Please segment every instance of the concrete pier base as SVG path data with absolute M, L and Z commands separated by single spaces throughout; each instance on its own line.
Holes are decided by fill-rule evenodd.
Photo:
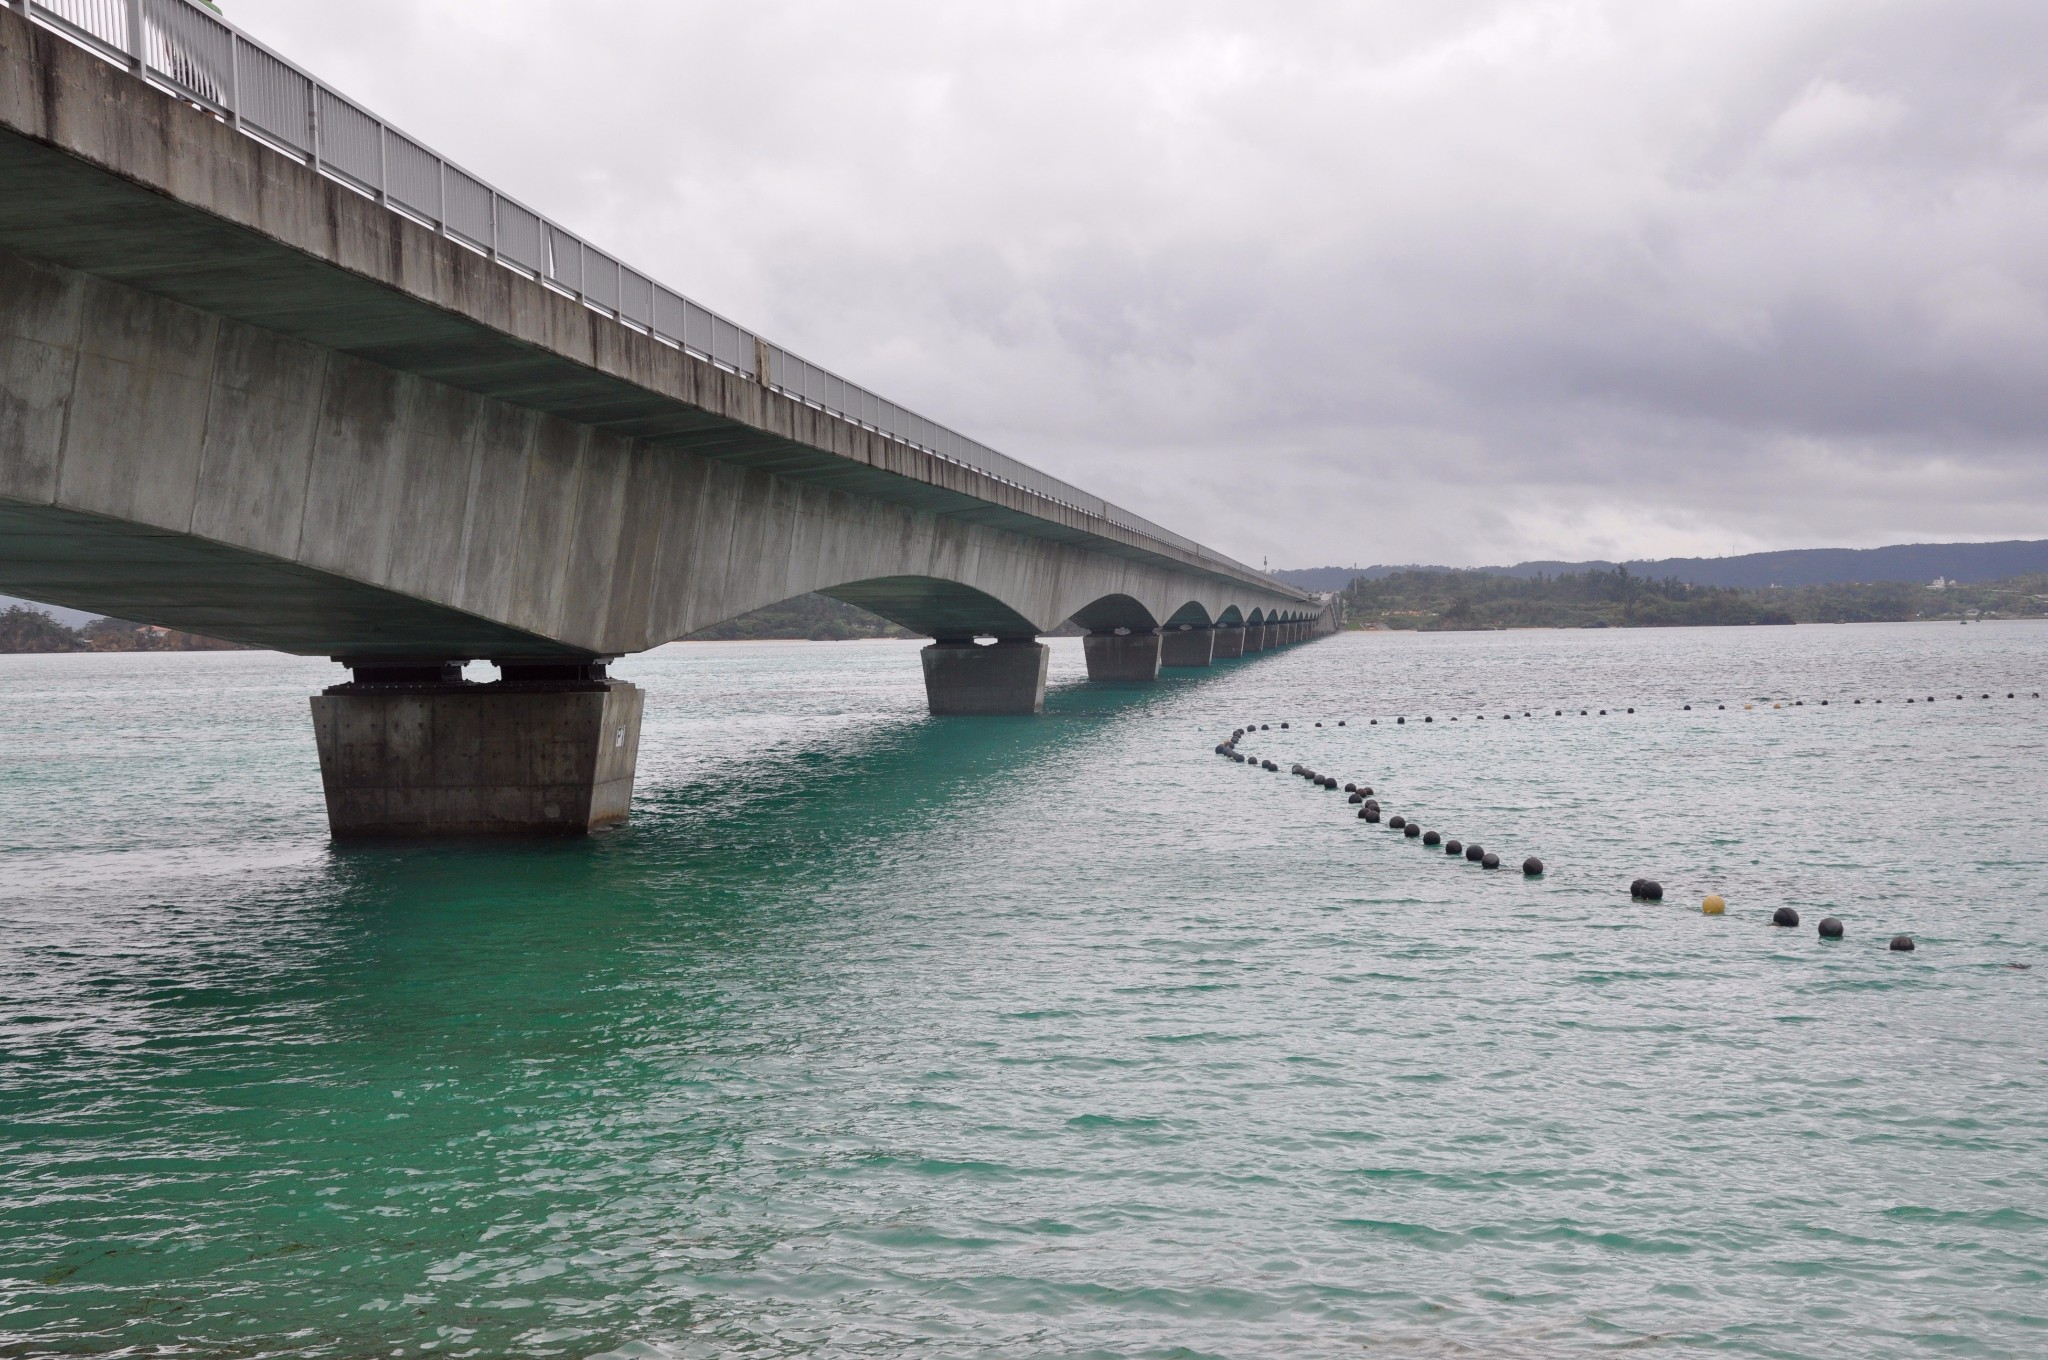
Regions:
M 1243 653 L 1248 655 L 1262 651 L 1267 647 L 1267 629 L 1265 625 L 1247 625 L 1244 631 Z
M 937 715 L 1025 715 L 1042 713 L 1050 648 L 1031 639 L 1004 639 L 983 647 L 970 640 L 939 640 L 921 650 L 930 713 Z
M 1156 681 L 1161 660 L 1161 636 L 1157 631 L 1147 630 L 1124 633 L 1089 633 L 1083 639 L 1088 676 L 1091 681 Z
M 1217 660 L 1238 658 L 1243 655 L 1245 646 L 1245 627 L 1218 626 L 1212 630 L 1213 642 L 1213 658 Z
M 644 695 L 635 685 L 602 678 L 602 666 L 538 668 L 597 673 L 581 680 L 509 678 L 493 684 L 467 684 L 456 678 L 384 672 L 376 679 L 337 686 L 310 700 L 331 832 L 335 838 L 582 834 L 626 820 L 630 808 Z
M 1161 631 L 1160 667 L 1206 667 L 1211 665 L 1214 657 L 1215 631 L 1207 626 Z

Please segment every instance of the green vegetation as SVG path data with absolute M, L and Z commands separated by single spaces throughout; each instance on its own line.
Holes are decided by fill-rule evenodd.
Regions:
M 0 614 L 0 653 L 58 653 L 92 651 L 184 651 L 243 650 L 242 645 L 194 634 L 107 618 L 96 619 L 79 628 L 68 627 L 41 610 L 15 605 Z
M 873 638 L 908 638 L 918 636 L 866 610 L 817 594 L 805 594 L 737 617 L 689 635 L 689 640 L 763 640 L 767 639 L 850 640 Z
M 1867 583 L 1756 590 L 1690 585 L 1671 577 L 1655 581 L 1622 569 L 1522 578 L 1475 571 L 1407 571 L 1376 579 L 1356 578 L 1342 594 L 1349 626 L 1436 631 L 1540 627 L 1640 627 L 1890 621 L 2048 616 L 2048 575 L 2028 575 L 1987 583 L 1938 587 L 1908 583 Z

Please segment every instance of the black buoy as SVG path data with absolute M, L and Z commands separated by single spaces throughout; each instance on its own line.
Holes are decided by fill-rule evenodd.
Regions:
M 1540 858 L 1532 856 L 1525 859 L 1522 866 L 1523 873 L 1527 876 L 1540 876 L 1544 871 L 1544 866 Z
M 1625 711 L 1629 714 L 1633 714 L 1635 711 L 1633 707 L 1630 707 Z
M 1588 715 L 1588 711 L 1583 709 L 1580 712 L 1580 716 L 1584 716 Z
M 1410 820 L 1403 829 L 1403 833 L 1405 837 L 1412 838 L 1419 837 L 1422 833 L 1420 826 Z
M 1269 725 L 1261 724 L 1259 730 L 1269 730 Z
M 1354 782 L 1348 782 L 1343 785 L 1343 790 L 1348 793 L 1356 791 L 1357 787 Z
M 1365 801 L 1363 795 L 1355 792 L 1349 795 L 1347 801 L 1351 804 L 1361 804 Z
M 1663 894 L 1663 889 L 1659 882 L 1652 880 L 1646 880 L 1644 884 L 1644 899 L 1651 901 L 1661 901 Z
M 1467 847 L 1465 854 L 1468 860 L 1476 862 L 1482 860 L 1487 853 L 1481 845 L 1475 843 Z
M 1444 849 L 1446 854 L 1451 856 L 1462 855 L 1464 848 L 1462 843 L 1454 838 L 1444 842 Z
M 1318 728 L 1321 728 L 1323 724 L 1319 721 L 1313 725 Z
M 1362 785 L 1357 790 L 1369 799 L 1373 796 L 1374 791 L 1370 786 Z
M 1721 704 L 1717 706 L 1717 711 L 1725 711 L 1725 704 Z
M 1501 862 L 1499 856 L 1492 852 L 1486 852 L 1481 858 L 1480 862 L 1483 868 L 1489 870 L 1497 869 Z
M 1772 924 L 1778 927 L 1797 927 L 1800 923 L 1799 913 L 1794 909 L 1788 906 L 1782 906 L 1773 911 Z
M 1643 897 L 1646 880 L 1640 877 L 1631 881 L 1630 888 L 1630 894 L 1633 899 L 1639 899 Z
M 1392 829 L 1401 829 L 1405 827 L 1406 821 L 1403 816 L 1397 814 L 1390 818 L 1387 824 Z
M 1422 833 L 1422 839 L 1424 844 L 1432 847 L 1441 843 L 1441 834 L 1433 830 Z
M 1819 701 L 1821 706 L 1828 706 L 1830 700 L 1824 699 Z
M 1284 722 L 1280 724 L 1281 730 L 1289 730 L 1289 723 Z
M 1397 717 L 1396 721 L 1398 725 L 1405 725 L 1405 717 Z
M 1346 726 L 1346 722 L 1343 720 L 1339 720 L 1337 724 L 1340 728 Z
M 1818 933 L 1821 938 L 1832 939 L 1838 939 L 1843 937 L 1844 931 L 1843 923 L 1837 918 L 1830 916 L 1822 919 L 1818 925 Z
M 1290 767 L 1290 773 L 1298 776 L 1304 773 L 1304 767 L 1297 762 Z
M 1268 760 L 1264 762 L 1264 769 L 1273 772 L 1278 772 L 1279 770 L 1277 763 Z
M 1609 711 L 1602 709 L 1604 710 L 1599 710 L 1598 715 L 1601 716 L 1607 716 Z
M 1376 807 L 1367 806 L 1360 809 L 1359 818 L 1370 823 L 1377 823 L 1380 818 L 1380 810 Z
M 1890 942 L 1888 947 L 1890 951 L 1907 952 L 1915 950 L 1916 944 L 1910 935 L 1899 934 L 1893 937 Z
M 1683 707 L 1684 711 L 1691 711 L 1692 706 L 1689 704 L 1685 704 Z
M 1554 710 L 1554 716 L 1562 716 L 1563 714 L 1562 710 Z
M 1231 758 L 1237 763 L 1246 763 L 1247 758 L 1241 754 L 1233 753 Z
M 1369 725 L 1377 725 L 1377 719 L 1369 720 Z
M 1426 715 L 1423 721 L 1426 723 L 1433 723 L 1433 716 Z

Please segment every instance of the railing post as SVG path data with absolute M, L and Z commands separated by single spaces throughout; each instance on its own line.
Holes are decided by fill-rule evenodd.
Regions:
M 499 242 L 499 195 L 486 185 L 489 198 L 489 258 L 495 263 L 500 261 Z
M 446 174 L 447 168 L 445 159 L 437 157 L 437 224 L 443 234 L 447 234 L 446 209 Z
M 380 205 L 388 205 L 388 176 L 387 153 L 388 128 L 380 121 L 377 125 L 378 147 L 378 180 L 375 201 Z
M 230 29 L 229 40 L 229 86 L 228 93 L 230 125 L 239 132 L 242 126 L 239 79 L 240 69 L 239 53 L 242 44 L 239 36 Z
M 142 0 L 126 0 L 126 12 L 129 62 L 131 71 L 139 76 L 146 70 L 146 55 L 147 49 Z

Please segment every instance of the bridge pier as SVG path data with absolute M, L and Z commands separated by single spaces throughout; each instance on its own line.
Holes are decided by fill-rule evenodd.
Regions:
M 938 639 L 921 650 L 929 710 L 933 715 L 1025 715 L 1042 713 L 1050 648 L 1032 638 L 998 639 L 993 645 L 981 646 L 970 639 Z
M 1211 631 L 1214 639 L 1212 657 L 1217 660 L 1241 658 L 1244 653 L 1246 629 L 1242 626 L 1217 626 Z
M 1263 651 L 1267 644 L 1267 629 L 1264 624 L 1258 625 L 1247 625 L 1244 630 L 1242 653 L 1248 655 Z
M 1217 631 L 1207 626 L 1186 626 L 1161 632 L 1160 667 L 1206 667 L 1212 665 Z
M 479 684 L 461 680 L 461 662 L 350 662 L 353 679 L 310 699 L 331 834 L 338 839 L 365 837 L 582 834 L 624 821 L 630 808 L 644 695 L 636 686 L 606 678 L 603 663 L 501 664 L 501 681 Z
M 1155 630 L 1147 629 L 1124 632 L 1089 633 L 1082 638 L 1090 681 L 1156 681 L 1161 661 L 1161 634 Z

